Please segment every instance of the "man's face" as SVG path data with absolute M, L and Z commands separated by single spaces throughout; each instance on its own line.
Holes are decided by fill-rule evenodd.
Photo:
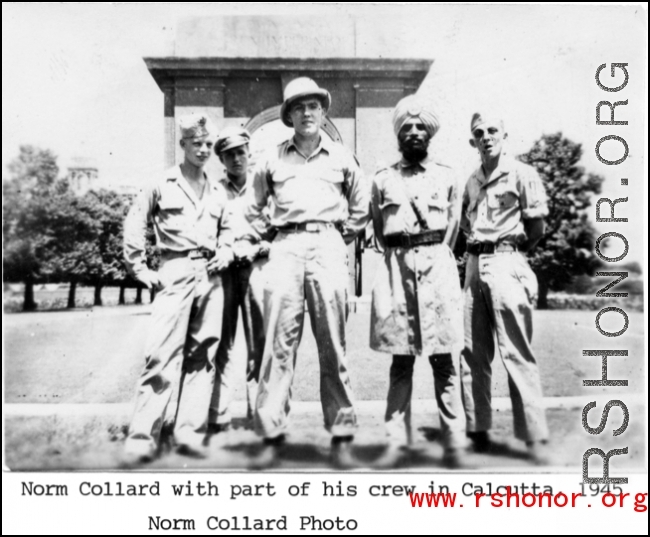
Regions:
M 399 149 L 407 160 L 412 161 L 420 161 L 427 157 L 427 151 L 430 140 L 430 136 L 424 124 L 419 117 L 413 117 L 405 122 L 400 129 L 398 133 L 398 137 Z
M 220 159 L 226 168 L 228 175 L 236 177 L 241 177 L 246 175 L 250 153 L 248 143 L 241 146 L 232 148 L 222 152 L 220 155 Z
M 472 138 L 469 144 L 478 149 L 482 159 L 490 159 L 498 157 L 502 152 L 504 140 L 507 138 L 507 134 L 504 130 L 503 123 L 500 119 L 488 119 L 478 124 L 472 129 Z
M 295 132 L 304 136 L 313 136 L 319 132 L 324 116 L 324 111 L 320 100 L 315 97 L 305 97 L 298 100 L 291 105 L 288 113 L 293 125 Z
M 180 144 L 184 151 L 185 161 L 197 167 L 201 168 L 206 164 L 212 153 L 214 143 L 212 137 L 207 135 L 190 138 L 185 138 L 181 139 Z

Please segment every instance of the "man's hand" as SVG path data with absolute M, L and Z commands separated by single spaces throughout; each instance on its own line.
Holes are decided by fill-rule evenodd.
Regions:
M 157 272 L 147 269 L 136 276 L 137 280 L 145 285 L 148 289 L 152 289 L 152 288 L 157 290 L 163 287 L 162 282 Z
M 270 252 L 271 247 L 271 243 L 263 240 L 259 244 L 259 249 L 257 255 L 257 257 L 268 257 Z
M 237 241 L 233 247 L 233 252 L 235 257 L 237 261 L 245 265 L 249 265 L 258 257 L 259 253 L 259 245 L 253 243 L 247 240 L 241 240 Z
M 209 262 L 207 268 L 209 274 L 222 271 L 226 269 L 232 263 L 234 259 L 234 255 L 232 249 L 227 246 L 220 246 L 217 250 L 215 255 Z

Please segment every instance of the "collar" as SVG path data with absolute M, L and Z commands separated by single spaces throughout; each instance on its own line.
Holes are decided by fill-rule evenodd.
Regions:
M 329 154 L 331 154 L 333 141 L 325 134 L 321 132 L 319 144 L 312 154 L 306 156 L 305 158 L 308 158 L 319 153 L 324 150 Z M 302 155 L 297 146 L 294 134 L 287 142 L 286 151 L 293 147 L 298 153 Z
M 408 168 L 417 167 L 416 166 L 426 170 L 433 164 L 429 155 L 423 160 L 418 162 L 412 162 L 405 160 L 403 156 L 399 162 L 400 168 L 404 169 Z
M 218 188 L 216 184 L 210 180 L 205 171 L 203 171 L 203 175 L 206 180 L 206 184 L 202 199 L 199 199 L 190 185 L 183 175 L 179 164 L 171 169 L 167 179 L 168 182 L 175 182 L 188 197 L 195 206 L 206 200 L 206 196 L 211 195 L 211 191 L 216 191 Z
M 250 168 L 247 171 L 247 177 L 244 185 L 240 188 L 226 175 L 219 180 L 222 185 L 226 188 L 232 191 L 239 196 L 244 194 L 249 184 L 252 180 L 252 176 Z
M 476 177 L 480 186 L 486 186 L 494 182 L 503 176 L 511 172 L 514 162 L 512 158 L 507 155 L 502 155 L 498 165 L 492 173 L 489 180 L 486 180 L 483 164 L 478 168 Z

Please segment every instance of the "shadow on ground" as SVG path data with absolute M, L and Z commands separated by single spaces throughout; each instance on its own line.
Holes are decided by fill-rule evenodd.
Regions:
M 5 423 L 5 445 L 6 465 L 12 470 L 123 469 L 123 447 L 129 416 L 54 416 L 37 417 L 7 416 Z M 616 467 L 643 469 L 645 456 L 645 424 L 640 420 L 633 421 L 624 435 L 614 438 L 606 433 L 596 438 L 582 430 L 580 410 L 547 410 L 550 432 L 551 461 L 548 467 L 535 466 L 528 456 L 524 443 L 512 438 L 512 415 L 510 411 L 495 412 L 492 434 L 493 449 L 487 454 L 466 453 L 463 469 L 474 471 L 567 472 L 580 471 L 583 453 L 592 446 L 605 450 L 629 446 L 629 455 L 616 459 Z M 205 459 L 190 458 L 169 451 L 153 462 L 137 467 L 146 470 L 201 470 L 234 471 L 251 469 L 253 459 L 259 454 L 261 443 L 254 433 L 243 426 L 243 420 L 238 420 L 233 429 L 210 438 Z M 288 438 L 275 471 L 329 471 L 330 437 L 322 427 L 322 417 L 319 411 L 294 415 Z M 433 413 L 413 414 L 415 440 L 408 454 L 395 469 L 401 471 L 447 471 L 442 464 L 443 449 L 440 443 L 439 423 Z M 386 439 L 381 414 L 360 414 L 359 431 L 355 437 L 353 454 L 358 461 L 358 471 L 379 470 L 376 463 L 383 453 Z M 630 408 L 630 416 L 643 416 L 643 407 Z M 600 471 L 594 461 L 594 472 Z

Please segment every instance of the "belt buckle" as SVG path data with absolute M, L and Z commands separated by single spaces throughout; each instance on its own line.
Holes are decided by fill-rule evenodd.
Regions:
M 319 230 L 319 224 L 317 223 L 311 222 L 307 222 L 305 225 L 305 230 L 309 232 L 314 232 Z

